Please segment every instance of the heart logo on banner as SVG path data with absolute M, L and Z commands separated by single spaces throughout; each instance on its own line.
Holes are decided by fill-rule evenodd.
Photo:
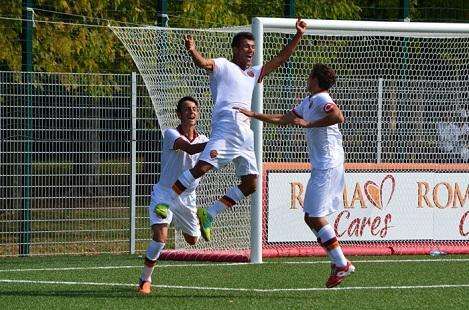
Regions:
M 364 191 L 369 201 L 376 207 L 380 209 L 387 207 L 393 195 L 395 188 L 395 178 L 391 175 L 387 175 L 381 182 L 379 187 L 375 182 L 371 181 L 367 181 L 364 185 Z M 385 207 L 383 201 L 383 188 L 388 182 L 390 187 L 391 185 L 391 190 L 387 192 L 389 192 L 389 196 L 387 200 Z

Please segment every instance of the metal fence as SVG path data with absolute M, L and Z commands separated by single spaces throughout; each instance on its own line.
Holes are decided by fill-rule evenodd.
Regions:
M 158 177 L 160 152 L 159 148 L 160 134 L 151 102 L 140 76 L 133 74 L 81 74 L 0 72 L 0 256 L 134 252 L 143 247 L 149 233 L 145 208 L 152 185 Z
M 150 236 L 146 207 L 149 202 L 151 187 L 159 176 L 161 135 L 152 103 L 140 76 L 136 74 L 81 74 L 0 72 L 0 256 L 105 253 L 134 253 L 144 250 Z M 344 146 L 349 162 L 468 163 L 467 115 L 462 116 L 459 108 L 467 108 L 467 86 L 457 81 L 408 81 L 401 85 L 399 80 L 340 80 L 335 89 L 336 97 L 342 104 L 348 122 L 341 127 L 344 134 Z M 266 126 L 264 133 L 264 158 L 279 161 L 307 161 L 307 150 L 303 139 L 298 139 L 298 129 L 289 130 Z M 457 137 L 451 132 L 439 132 L 440 124 L 458 129 Z M 266 99 L 266 112 L 279 113 L 276 106 Z M 175 247 L 176 240 L 171 229 L 167 248 Z M 291 158 L 286 155 L 293 149 L 297 150 Z M 448 109 L 440 102 L 452 102 Z M 452 150 L 445 150 L 449 143 Z

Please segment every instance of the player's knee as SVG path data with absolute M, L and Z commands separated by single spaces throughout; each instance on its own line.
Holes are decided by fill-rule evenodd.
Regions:
M 327 225 L 327 219 L 326 219 L 323 217 L 312 217 L 307 213 L 305 213 L 304 220 L 307 225 L 311 228 L 317 231 L 319 231 L 323 226 Z
M 198 239 L 199 238 L 195 236 L 191 236 L 189 235 L 183 234 L 186 242 L 190 245 L 195 245 L 197 243 Z
M 244 196 L 248 196 L 252 194 L 256 191 L 256 186 L 255 182 L 254 184 L 246 183 L 248 184 L 241 184 L 239 187 Z
M 190 239 L 186 240 L 187 243 L 192 246 L 193 244 L 194 246 L 197 242 L 197 238 L 193 238 L 195 239 Z
M 152 240 L 156 242 L 166 243 L 167 240 L 165 239 L 168 239 L 162 236 L 157 235 L 156 237 L 154 234 Z
M 246 196 L 250 195 L 256 191 L 257 187 L 257 177 L 255 176 L 251 176 L 247 178 L 242 178 L 242 181 L 239 187 L 240 189 L 243 193 Z
M 198 179 L 211 170 L 213 166 L 208 163 L 201 161 L 200 161 L 193 167 L 195 168 L 190 169 L 190 171 L 194 178 Z
M 249 195 L 254 193 L 256 190 L 257 189 L 256 182 L 254 182 L 248 185 L 248 189 Z
M 157 242 L 166 243 L 167 239 L 167 224 L 156 224 L 152 225 L 152 233 L 153 231 L 152 240 L 153 240 Z

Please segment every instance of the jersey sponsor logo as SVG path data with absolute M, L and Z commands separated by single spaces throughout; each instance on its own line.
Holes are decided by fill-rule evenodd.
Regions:
M 327 103 L 324 107 L 324 111 L 327 113 L 331 112 L 333 110 L 334 104 L 332 103 Z
M 218 151 L 216 150 L 211 150 L 210 152 L 210 156 L 212 159 L 217 157 L 218 155 Z

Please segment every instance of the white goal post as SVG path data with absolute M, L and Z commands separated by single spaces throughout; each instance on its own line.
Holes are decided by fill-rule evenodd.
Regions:
M 469 253 L 469 190 L 467 176 L 469 169 L 468 117 L 469 113 L 469 24 L 306 20 L 308 31 L 287 63 L 265 79 L 254 91 L 252 109 L 267 113 L 280 113 L 290 110 L 305 94 L 306 78 L 313 64 L 319 62 L 332 66 L 338 74 L 337 85 L 330 91 L 344 112 L 347 121 L 342 127 L 346 157 L 346 184 L 343 210 L 330 218 L 347 254 L 424 254 L 436 248 L 453 253 Z M 264 256 L 323 255 L 323 251 L 303 222 L 302 199 L 309 174 L 308 156 L 303 131 L 298 128 L 281 128 L 252 121 L 255 138 L 255 147 L 260 173 L 259 186 L 252 199 L 216 218 L 215 241 L 189 248 L 176 240 L 176 257 L 167 252 L 168 257 L 205 259 L 240 260 L 234 253 L 239 253 L 254 263 L 261 263 Z M 207 29 L 203 30 L 150 27 L 111 27 L 132 56 L 148 88 L 161 128 L 175 125 L 173 106 L 181 95 L 193 95 L 202 102 L 201 130 L 209 135 L 211 102 L 206 73 L 194 66 L 184 49 L 182 39 L 185 34 L 192 34 L 200 51 L 207 57 L 231 57 L 230 40 L 239 29 Z M 255 64 L 261 64 L 275 56 L 295 33 L 295 19 L 253 18 L 252 30 L 256 41 Z M 198 194 L 198 204 L 205 206 L 222 194 L 227 186 L 236 182 L 229 168 L 206 177 Z

